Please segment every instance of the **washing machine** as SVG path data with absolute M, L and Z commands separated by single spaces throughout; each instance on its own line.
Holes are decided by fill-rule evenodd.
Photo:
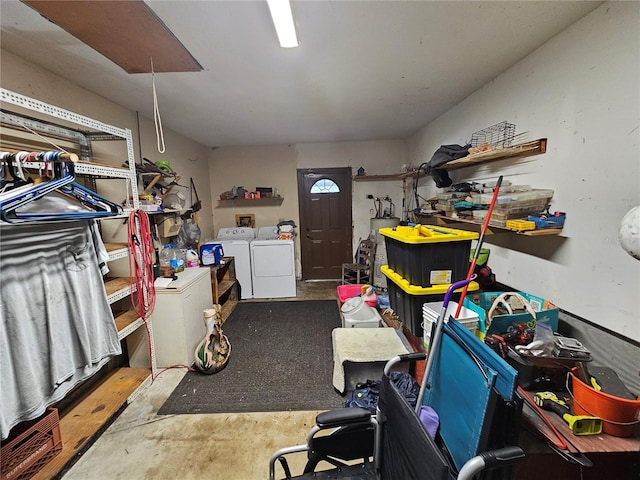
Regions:
M 225 256 L 233 256 L 235 264 L 236 276 L 240 286 L 240 293 L 241 299 L 249 299 L 254 297 L 252 282 L 251 263 L 250 242 L 255 239 L 256 235 L 255 229 L 248 227 L 225 227 L 219 229 L 217 237 L 213 242 L 222 244 Z
M 259 228 L 255 239 L 250 242 L 253 294 L 255 298 L 271 298 L 296 297 L 297 293 L 296 288 L 295 256 L 294 240 L 278 240 L 278 227 L 272 226 Z

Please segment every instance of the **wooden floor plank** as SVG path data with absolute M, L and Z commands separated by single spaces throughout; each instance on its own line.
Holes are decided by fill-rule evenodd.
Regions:
M 62 451 L 55 457 L 41 470 L 32 478 L 39 479 L 50 479 L 60 472 L 73 457 L 87 446 L 88 442 L 92 442 L 95 438 L 125 404 L 130 396 L 146 381 L 150 374 L 150 370 L 139 368 L 121 368 L 110 373 L 101 384 L 68 411 L 63 414 L 60 419 L 60 428 L 63 445 Z

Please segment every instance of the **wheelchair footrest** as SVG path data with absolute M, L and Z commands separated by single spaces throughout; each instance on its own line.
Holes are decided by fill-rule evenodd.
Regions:
M 305 479 L 322 480 L 377 480 L 374 464 L 372 462 L 368 463 L 362 463 L 355 465 L 342 467 L 330 470 L 310 473 L 300 476 L 293 477 L 292 480 L 301 480 Z

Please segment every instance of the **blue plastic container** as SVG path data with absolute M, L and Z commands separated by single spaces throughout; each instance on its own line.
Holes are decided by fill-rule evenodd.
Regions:
M 200 257 L 202 265 L 206 266 L 213 265 L 219 265 L 224 257 L 224 253 L 222 244 L 218 243 L 206 243 L 200 246 Z

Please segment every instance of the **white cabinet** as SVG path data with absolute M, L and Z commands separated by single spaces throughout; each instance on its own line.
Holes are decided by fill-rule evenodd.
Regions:
M 154 311 L 150 318 L 156 366 L 161 369 L 175 365 L 185 365 L 190 366 L 194 361 L 194 351 L 200 341 L 205 337 L 206 329 L 203 320 L 203 310 L 212 307 L 212 287 L 209 267 L 189 268 L 178 274 L 178 279 L 173 281 L 166 288 L 156 288 L 156 302 Z M 149 366 L 148 343 L 136 335 L 132 335 L 128 342 L 130 366 Z

